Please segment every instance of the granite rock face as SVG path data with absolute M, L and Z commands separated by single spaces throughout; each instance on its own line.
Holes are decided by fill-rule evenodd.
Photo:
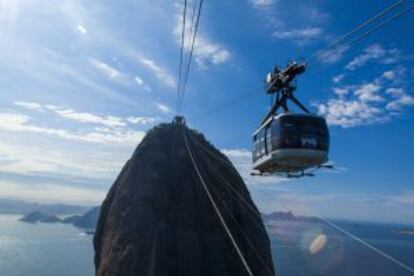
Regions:
M 150 276 L 207 276 L 248 275 L 208 198 L 186 150 L 184 136 L 185 131 L 196 161 L 211 193 L 223 215 L 254 276 L 274 275 L 270 247 L 270 242 L 259 214 L 241 177 L 227 158 L 210 144 L 201 134 L 177 124 L 162 124 L 150 130 L 123 168 L 108 194 L 102 206 L 94 240 L 96 275 L 118 276 L 141 275 Z

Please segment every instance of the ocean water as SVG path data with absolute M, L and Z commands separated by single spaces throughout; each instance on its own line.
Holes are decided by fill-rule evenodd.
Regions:
M 71 225 L 59 224 L 49 224 L 45 223 L 31 224 L 18 221 L 21 216 L 11 215 L 0 215 L 0 276 L 83 276 L 94 275 L 93 256 L 92 236 L 86 235 Z
M 335 224 L 377 249 L 376 251 L 366 245 L 328 225 L 323 223 L 291 222 L 283 221 L 274 223 L 270 235 L 272 242 L 273 259 L 278 275 L 286 276 L 307 275 L 332 275 L 336 276 L 349 275 L 355 276 L 404 275 L 414 275 L 414 235 L 397 234 L 396 230 L 407 229 L 413 229 L 413 227 L 396 225 L 335 221 Z M 391 257 L 384 256 L 384 252 Z
M 280 221 L 274 223 L 269 232 L 272 242 L 272 250 L 277 276 L 324 275 L 332 275 L 337 276 L 348 275 L 357 276 L 414 275 L 399 265 L 357 241 L 324 224 L 312 222 L 292 222 Z M 70 225 L 58 224 L 30 224 L 17 221 L 20 216 L 10 215 L 0 215 L 0 276 L 85 276 L 94 275 L 92 236 L 83 234 L 82 231 Z M 406 229 L 410 227 L 380 224 L 341 222 L 336 222 L 339 226 L 363 239 L 380 250 L 390 255 L 407 266 L 414 267 L 414 236 L 396 233 L 395 230 Z

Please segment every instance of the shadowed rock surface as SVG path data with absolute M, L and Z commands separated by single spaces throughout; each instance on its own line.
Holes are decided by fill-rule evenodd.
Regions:
M 172 124 L 162 124 L 150 130 L 122 170 L 103 203 L 94 239 L 96 275 L 146 275 L 153 276 L 203 275 L 207 276 L 248 275 L 209 200 L 198 177 L 185 147 L 182 127 Z M 227 185 L 231 185 L 251 208 L 258 212 L 243 181 L 233 166 L 225 163 L 229 160 L 205 140 L 203 136 L 186 128 L 189 141 L 202 174 L 245 257 L 254 275 L 273 275 L 273 268 L 271 260 L 270 242 L 261 220 L 250 211 Z M 212 153 L 227 161 L 218 160 Z M 224 177 L 229 184 L 224 183 L 220 177 Z M 206 152 L 201 146 L 213 153 Z

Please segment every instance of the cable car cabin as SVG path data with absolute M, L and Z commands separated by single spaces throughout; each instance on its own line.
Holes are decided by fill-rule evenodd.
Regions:
M 270 118 L 254 133 L 253 140 L 253 168 L 261 173 L 292 173 L 304 171 L 306 169 L 320 166 L 328 160 L 329 142 L 329 134 L 326 122 L 323 117 L 307 114 L 283 113 Z

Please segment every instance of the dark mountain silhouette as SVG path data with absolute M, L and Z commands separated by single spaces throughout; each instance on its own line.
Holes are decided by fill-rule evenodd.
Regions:
M 32 223 L 41 222 L 49 223 L 60 222 L 60 219 L 56 216 L 43 213 L 39 211 L 36 211 L 32 212 L 19 219 L 20 221 Z
M 287 212 L 275 212 L 268 214 L 262 214 L 263 219 L 266 221 L 288 221 L 307 222 L 319 223 L 323 223 L 325 222 L 320 219 L 315 217 L 299 216 L 298 216 L 293 213 L 289 211 Z
M 242 263 L 211 204 L 196 172 L 186 149 L 183 133 L 185 128 L 196 161 L 211 193 L 254 275 L 261 276 L 274 275 L 270 247 L 270 242 L 259 214 L 241 177 L 227 158 L 210 144 L 202 135 L 177 124 L 162 124 L 150 130 L 123 168 L 104 201 L 94 239 L 96 274 L 120 276 L 139 275 L 153 276 L 204 275 L 212 276 L 247 275 Z
M 263 215 L 264 219 L 269 220 L 287 220 L 292 221 L 297 220 L 297 217 L 291 212 L 274 212 L 272 213 Z
M 72 216 L 68 216 L 62 219 L 61 222 L 63 223 L 72 224 L 76 221 L 82 216 L 78 215 L 70 215 Z
M 0 214 L 27 214 L 31 212 L 37 211 L 48 214 L 53 215 L 62 215 L 81 214 L 92 208 L 91 206 L 83 206 L 60 204 L 44 204 L 28 202 L 18 200 L 4 199 L 0 199 Z
M 31 212 L 19 219 L 20 221 L 34 223 L 38 222 L 49 223 L 56 223 L 60 222 L 63 223 L 72 224 L 77 227 L 94 231 L 98 220 L 100 209 L 102 207 L 94 207 L 82 215 L 76 215 L 68 216 L 62 219 L 54 215 L 47 214 L 42 212 L 38 211 Z M 87 231 L 90 232 L 92 231 Z
M 98 219 L 101 207 L 95 207 L 84 214 L 74 221 L 73 223 L 76 227 L 88 229 L 95 229 Z

